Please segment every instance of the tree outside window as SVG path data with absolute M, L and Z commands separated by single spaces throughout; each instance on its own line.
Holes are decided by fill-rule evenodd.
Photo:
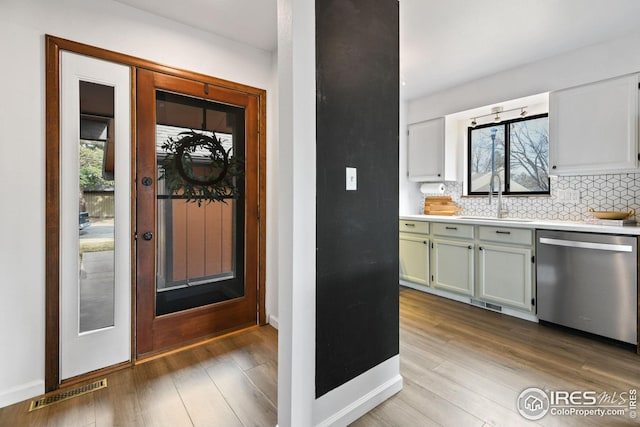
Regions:
M 494 171 L 500 174 L 503 194 L 549 194 L 550 190 L 548 171 L 549 143 L 548 138 L 548 115 L 544 114 L 526 118 L 479 126 L 468 130 L 468 194 L 473 195 L 484 195 L 488 194 L 491 176 Z M 491 136 L 495 131 L 495 141 Z

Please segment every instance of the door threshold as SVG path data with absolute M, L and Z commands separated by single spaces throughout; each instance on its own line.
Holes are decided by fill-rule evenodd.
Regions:
M 262 327 L 261 325 L 253 324 L 250 326 L 233 330 L 219 335 L 211 336 L 174 348 L 153 353 L 154 352 L 141 355 L 135 360 L 134 365 L 138 365 L 161 358 L 169 355 L 200 346 L 234 335 L 235 335 L 249 331 Z
M 133 363 L 130 361 L 121 363 L 93 371 L 80 375 L 66 379 L 62 380 L 58 386 L 56 390 L 62 387 L 67 387 L 84 382 L 88 381 L 93 380 L 98 377 L 105 376 L 117 371 L 133 366 Z

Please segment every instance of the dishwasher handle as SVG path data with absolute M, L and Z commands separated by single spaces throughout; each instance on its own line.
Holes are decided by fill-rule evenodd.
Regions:
M 540 237 L 539 242 L 543 244 L 558 246 L 579 248 L 619 252 L 633 252 L 633 246 L 629 245 L 621 245 L 601 243 L 587 242 L 581 241 L 560 239 Z

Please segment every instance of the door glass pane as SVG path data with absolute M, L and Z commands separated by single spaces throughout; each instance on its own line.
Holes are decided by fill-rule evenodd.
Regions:
M 244 109 L 201 99 L 157 91 L 156 159 L 157 165 L 156 314 L 161 315 L 223 301 L 244 296 L 243 258 L 244 214 L 244 201 L 242 196 L 236 199 L 228 198 L 224 201 L 188 200 L 183 193 L 172 193 L 163 177 L 163 170 L 167 162 L 167 154 L 162 146 L 170 138 L 175 141 L 184 137 L 179 133 L 192 131 L 217 138 L 231 159 L 238 155 L 240 159 L 244 152 Z M 197 147 L 188 160 L 193 176 L 206 177 L 215 174 L 207 150 Z M 237 183 L 241 190 L 244 186 L 241 176 Z
M 114 326 L 114 220 L 115 216 L 114 201 L 114 157 L 115 149 L 114 126 L 114 87 L 80 81 L 80 130 L 79 153 L 79 308 L 79 329 L 80 333 Z

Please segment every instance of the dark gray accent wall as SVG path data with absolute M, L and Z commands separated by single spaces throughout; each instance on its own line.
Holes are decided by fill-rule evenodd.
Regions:
M 316 0 L 317 188 L 316 397 L 321 396 L 399 353 L 398 223 L 399 38 L 398 0 Z M 357 167 L 357 191 L 345 191 L 345 167 Z

